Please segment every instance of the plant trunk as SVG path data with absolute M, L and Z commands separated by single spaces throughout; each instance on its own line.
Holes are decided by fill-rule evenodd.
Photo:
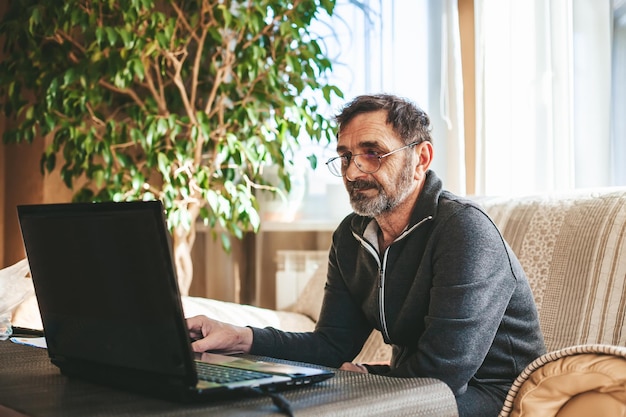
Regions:
M 193 221 L 189 230 L 188 230 L 181 226 L 175 227 L 173 238 L 173 247 L 179 290 L 182 296 L 189 295 L 189 291 L 193 277 L 193 266 L 191 252 L 195 239 L 195 224 Z

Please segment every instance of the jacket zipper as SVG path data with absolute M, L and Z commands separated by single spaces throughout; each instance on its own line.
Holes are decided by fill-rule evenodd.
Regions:
M 383 334 L 385 342 L 390 342 L 390 339 L 385 316 L 384 286 L 385 282 L 385 274 L 387 259 L 389 248 L 387 248 L 384 253 L 382 262 L 379 266 L 378 292 L 379 308 L 379 317 L 381 324 L 381 330 Z
M 378 266 L 378 290 L 379 312 L 379 318 L 381 325 L 381 330 L 384 340 L 389 343 L 391 342 L 386 321 L 384 296 L 385 294 L 385 284 L 387 256 L 391 245 L 384 252 L 382 261 L 380 260 L 378 252 L 374 248 L 369 242 L 363 239 L 355 233 L 352 234 L 359 240 L 372 255 L 376 261 Z M 402 239 L 418 227 L 427 221 L 431 220 L 433 216 L 428 216 L 410 228 L 406 230 L 392 242 L 392 244 Z

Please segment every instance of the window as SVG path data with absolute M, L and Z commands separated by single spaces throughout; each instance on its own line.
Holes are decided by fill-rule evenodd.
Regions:
M 492 0 L 475 0 L 477 15 L 477 108 L 478 118 L 477 141 L 478 151 L 477 190 L 484 194 L 525 194 L 626 184 L 619 171 L 626 161 L 623 126 L 619 131 L 616 118 L 624 111 L 623 79 L 624 67 L 618 68 L 620 52 L 623 60 L 624 46 L 618 46 L 619 36 L 612 36 L 613 4 L 612 0 L 584 0 L 558 1 L 530 0 L 523 2 Z M 611 120 L 611 106 L 613 106 L 613 126 Z
M 622 115 L 626 114 L 626 0 L 474 0 L 476 64 L 476 144 L 475 171 L 465 173 L 466 146 L 463 131 L 464 115 L 460 61 L 457 0 L 344 0 L 338 2 L 334 17 L 320 27 L 334 63 L 333 78 L 349 99 L 361 93 L 389 92 L 411 98 L 431 116 L 436 153 L 433 168 L 451 191 L 463 194 L 468 183 L 477 194 L 503 195 L 527 194 L 626 184 L 626 119 Z M 340 186 L 338 194 L 343 195 L 340 181 L 328 174 L 322 162 L 309 182 L 314 208 L 324 201 L 328 187 Z M 316 152 L 321 162 L 334 155 L 334 143 Z M 344 102 L 337 102 L 327 113 L 330 118 Z

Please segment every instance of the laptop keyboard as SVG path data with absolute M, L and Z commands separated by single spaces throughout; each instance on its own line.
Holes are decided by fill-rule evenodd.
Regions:
M 196 361 L 196 368 L 199 379 L 217 383 L 230 383 L 272 377 L 272 375 L 265 373 L 242 369 L 233 368 Z

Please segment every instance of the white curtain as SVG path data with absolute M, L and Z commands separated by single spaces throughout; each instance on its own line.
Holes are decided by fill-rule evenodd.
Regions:
M 476 193 L 489 195 L 522 194 L 567 190 L 574 188 L 610 185 L 611 9 L 611 0 L 475 0 L 476 31 L 477 151 Z

